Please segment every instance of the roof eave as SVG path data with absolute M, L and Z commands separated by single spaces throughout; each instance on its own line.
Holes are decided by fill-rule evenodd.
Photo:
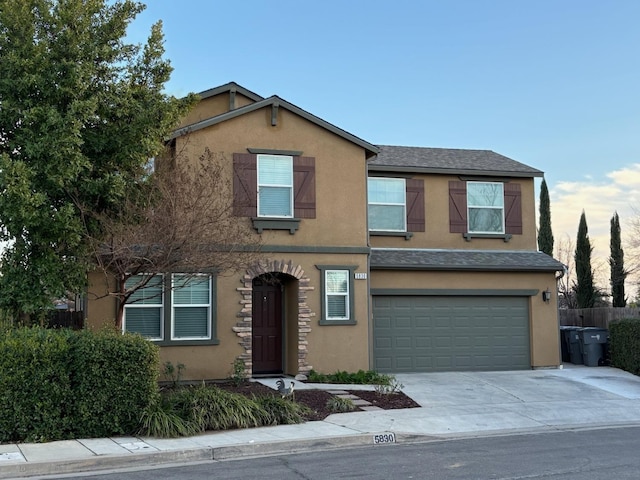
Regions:
M 245 88 L 234 82 L 229 82 L 229 83 L 210 89 L 204 91 L 197 94 L 201 99 L 205 99 L 224 93 L 232 91 L 239 93 L 248 98 L 256 102 L 260 101 L 265 98 Z
M 407 270 L 430 271 L 505 271 L 528 272 L 554 272 L 563 271 L 561 267 L 541 266 L 508 266 L 486 265 L 414 265 L 393 264 L 387 265 L 377 265 L 373 263 L 369 266 L 373 270 Z
M 436 168 L 410 166 L 402 166 L 378 165 L 369 163 L 368 166 L 369 171 L 385 172 L 408 173 L 440 174 L 451 175 L 487 176 L 500 177 L 515 177 L 522 178 L 543 177 L 544 173 L 537 170 L 524 172 L 520 171 L 486 170 Z
M 173 139 L 207 127 L 215 125 L 268 106 L 276 104 L 317 125 L 365 149 L 368 159 L 380 152 L 378 147 L 329 123 L 282 99 L 276 96 L 273 96 L 249 105 L 186 126 L 174 131 L 169 139 Z

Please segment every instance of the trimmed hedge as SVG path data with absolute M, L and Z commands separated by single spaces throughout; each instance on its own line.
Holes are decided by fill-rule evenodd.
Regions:
M 110 330 L 97 333 L 85 330 L 77 333 L 73 338 L 73 347 L 71 351 L 71 381 L 74 397 L 74 434 L 76 438 L 102 437 L 129 434 L 136 431 L 139 427 L 142 413 L 158 392 L 159 355 L 157 346 L 138 335 L 123 334 Z
M 7 330 L 0 341 L 0 442 L 23 441 L 33 442 L 71 438 L 73 421 L 70 409 L 73 402 L 73 395 L 69 373 L 70 335 L 68 331 L 57 331 L 34 328 L 28 329 Z
M 640 375 L 640 319 L 636 318 L 630 319 L 613 320 L 609 325 L 611 365 L 636 375 Z
M 0 339 L 0 442 L 15 441 L 37 442 L 74 438 L 99 437 L 134 433 L 139 426 L 142 414 L 157 393 L 159 359 L 157 346 L 139 336 L 118 333 L 113 331 L 93 332 L 88 331 L 74 332 L 65 329 L 53 330 L 34 327 L 6 331 Z

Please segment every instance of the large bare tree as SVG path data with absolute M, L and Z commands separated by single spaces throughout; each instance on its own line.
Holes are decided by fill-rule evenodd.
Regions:
M 96 268 L 105 277 L 99 291 L 89 293 L 94 298 L 112 297 L 118 300 L 116 326 L 121 326 L 126 305 L 134 294 L 159 275 L 171 273 L 194 275 L 201 273 L 221 274 L 237 271 L 259 260 L 261 243 L 247 218 L 233 216 L 233 200 L 230 175 L 223 156 L 206 150 L 195 162 L 179 155 L 158 161 L 155 171 L 139 181 L 139 188 L 133 190 L 125 197 L 118 215 L 99 215 L 86 218 L 88 222 L 100 222 L 102 235 L 88 238 Z

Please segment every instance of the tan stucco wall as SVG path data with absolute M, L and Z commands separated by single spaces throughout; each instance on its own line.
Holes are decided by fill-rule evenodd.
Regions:
M 424 180 L 425 203 L 425 232 L 414 232 L 413 237 L 407 241 L 402 237 L 371 236 L 371 244 L 374 247 L 465 249 L 476 250 L 480 249 L 537 250 L 537 235 L 535 221 L 535 199 L 534 180 L 530 178 L 514 178 L 509 181 L 521 184 L 521 190 L 523 229 L 522 235 L 515 235 L 506 243 L 501 239 L 492 239 L 474 238 L 467 242 L 460 233 L 449 233 L 449 181 L 459 180 L 458 176 L 440 175 L 417 175 L 412 178 L 420 178 Z
M 340 370 L 355 371 L 368 368 L 368 290 L 366 281 L 354 280 L 354 313 L 357 323 L 353 325 L 319 325 L 321 314 L 321 273 L 315 265 L 330 265 L 357 266 L 356 272 L 366 272 L 367 256 L 362 254 L 283 254 L 273 258 L 301 266 L 313 289 L 308 292 L 307 303 L 313 315 L 307 337 L 308 364 L 318 371 L 329 372 Z M 244 352 L 238 336 L 232 329 L 239 320 L 238 315 L 242 308 L 243 297 L 239 290 L 243 272 L 217 277 L 217 331 L 218 345 L 186 346 L 162 346 L 160 351 L 161 363 L 169 361 L 176 365 L 180 363 L 186 365 L 183 380 L 221 379 L 230 376 L 233 360 Z M 285 338 L 286 352 L 284 360 L 287 373 L 296 374 L 298 350 L 297 289 L 294 281 L 285 288 Z M 115 299 L 105 298 L 98 301 L 91 301 L 87 322 L 90 328 L 98 328 L 104 324 L 113 324 L 116 310 Z M 101 290 L 104 277 L 93 273 L 89 294 L 89 299 Z
M 302 151 L 304 156 L 315 157 L 316 219 L 301 219 L 299 231 L 292 235 L 287 231 L 264 231 L 262 238 L 265 244 L 324 246 L 367 246 L 366 164 L 364 149 L 314 124 L 283 109 L 279 109 L 277 126 L 271 126 L 271 108 L 266 108 L 199 131 L 178 139 L 176 150 L 191 158 L 197 158 L 207 148 L 224 159 L 227 173 L 231 180 L 233 153 L 247 153 L 247 148 L 257 148 L 296 151 Z
M 559 333 L 557 293 L 554 273 L 537 273 L 519 272 L 507 273 L 485 272 L 471 272 L 371 271 L 371 289 L 395 289 L 474 290 L 483 289 L 499 291 L 518 290 L 538 290 L 537 294 L 529 298 L 530 314 L 531 367 L 545 367 L 560 365 L 559 340 Z M 543 302 L 541 292 L 548 289 L 552 292 L 551 302 Z
M 229 111 L 230 103 L 230 96 L 228 92 L 227 93 L 207 98 L 202 100 L 195 106 L 192 109 L 180 123 L 180 127 L 193 124 L 210 118 L 227 112 Z M 255 102 L 250 99 L 236 92 L 235 99 L 235 108 L 239 108 Z

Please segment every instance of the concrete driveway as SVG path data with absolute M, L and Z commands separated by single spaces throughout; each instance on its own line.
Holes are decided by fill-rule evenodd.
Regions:
M 590 427 L 601 425 L 623 425 L 640 424 L 640 378 L 615 368 L 566 365 L 563 369 L 498 372 L 467 372 L 399 374 L 395 376 L 404 386 L 403 391 L 420 404 L 422 408 L 370 413 L 364 412 L 357 415 L 339 414 L 330 416 L 326 421 L 362 432 L 392 431 L 402 433 L 425 435 L 452 435 L 507 432 L 517 430 L 540 430 Z

